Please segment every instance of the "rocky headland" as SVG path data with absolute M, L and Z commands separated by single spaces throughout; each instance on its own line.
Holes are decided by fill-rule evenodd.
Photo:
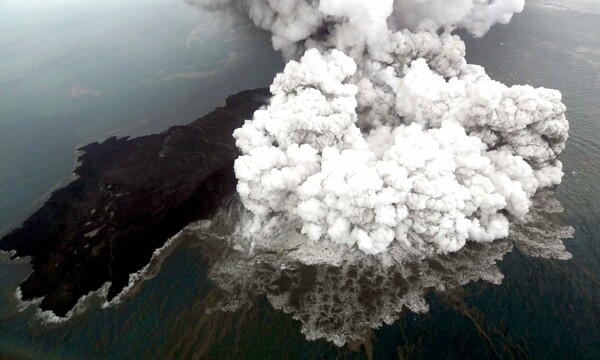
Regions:
M 173 127 L 161 133 L 137 138 L 110 138 L 101 143 L 93 143 L 81 148 L 80 165 L 75 171 L 78 178 L 65 187 L 54 192 L 45 204 L 19 227 L 0 240 L 0 250 L 15 252 L 13 258 L 30 257 L 34 272 L 19 286 L 23 301 L 43 298 L 40 304 L 41 310 L 50 310 L 58 316 L 65 316 L 77 303 L 80 298 L 110 282 L 107 300 L 114 299 L 128 284 L 129 276 L 143 268 L 150 260 L 154 251 L 162 247 L 167 240 L 193 221 L 210 218 L 223 198 L 235 191 L 236 181 L 233 170 L 233 163 L 238 153 L 232 133 L 262 105 L 267 101 L 269 94 L 267 89 L 244 91 L 228 98 L 225 105 L 217 108 L 189 125 Z

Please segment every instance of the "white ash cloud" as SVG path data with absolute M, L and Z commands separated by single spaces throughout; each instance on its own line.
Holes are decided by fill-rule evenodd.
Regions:
M 476 36 L 483 36 L 495 23 L 507 24 L 512 18 L 513 14 L 522 12 L 525 4 L 525 0 L 503 0 L 499 1 L 471 0 L 400 0 L 395 2 L 393 23 L 412 29 L 421 29 L 429 27 L 442 28 L 449 30 L 459 27 L 464 28 Z
M 498 285 L 504 277 L 496 264 L 515 247 L 525 255 L 553 259 L 571 259 L 571 254 L 566 250 L 563 239 L 572 238 L 574 229 L 556 220 L 555 213 L 563 212 L 560 204 L 548 190 L 537 193 L 532 199 L 532 206 L 525 223 L 515 224 L 508 238 L 492 242 L 467 244 L 457 252 L 446 254 L 430 254 L 426 256 L 418 252 L 410 254 L 397 242 L 392 243 L 386 252 L 376 256 L 367 256 L 355 247 L 332 262 L 322 242 L 313 247 L 297 247 L 299 239 L 295 239 L 285 216 L 269 223 L 269 228 L 263 227 L 256 241 L 278 240 L 277 244 L 266 244 L 270 252 L 247 252 L 247 231 L 240 219 L 248 215 L 236 197 L 225 203 L 209 226 L 183 231 L 200 238 L 199 244 L 209 263 L 209 276 L 215 285 L 216 295 L 210 297 L 217 302 L 208 306 L 208 312 L 235 311 L 252 307 L 258 297 L 266 297 L 273 307 L 291 315 L 301 323 L 303 333 L 308 340 L 326 339 L 341 347 L 349 341 L 362 341 L 368 338 L 370 329 L 395 322 L 406 309 L 416 313 L 428 312 L 427 294 L 433 290 L 442 298 L 445 292 L 477 280 Z M 298 263 L 299 258 L 314 262 L 308 264 Z M 223 246 L 225 239 L 235 246 Z M 289 244 L 282 244 L 280 239 L 286 239 Z M 282 251 L 272 251 L 278 245 Z
M 261 227 L 274 217 L 284 214 L 297 220 L 299 229 L 313 246 L 317 244 L 343 252 L 356 247 L 369 255 L 383 253 L 394 243 L 408 251 L 448 253 L 458 251 L 469 241 L 488 242 L 508 236 L 511 222 L 524 219 L 530 209 L 532 196 L 541 188 L 559 184 L 562 177 L 562 164 L 556 159 L 564 149 L 569 129 L 559 91 L 527 86 L 507 86 L 491 79 L 480 66 L 466 64 L 464 42 L 449 32 L 460 27 L 480 37 L 495 23 L 507 23 L 514 14 L 523 10 L 524 0 L 395 0 L 268 0 L 235 1 L 195 0 L 198 5 L 249 19 L 257 26 L 272 32 L 274 46 L 290 60 L 283 73 L 278 75 L 271 86 L 272 101 L 234 134 L 242 154 L 235 166 L 239 193 L 244 206 L 255 214 L 255 226 Z

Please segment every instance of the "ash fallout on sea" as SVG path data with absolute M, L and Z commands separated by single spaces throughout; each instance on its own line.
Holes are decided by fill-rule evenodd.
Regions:
M 559 156 L 565 147 L 569 126 L 559 91 L 523 85 L 509 87 L 490 78 L 481 66 L 466 63 L 464 42 L 451 31 L 461 28 L 481 37 L 496 23 L 506 24 L 525 7 L 522 0 L 189 0 L 202 8 L 220 12 L 229 20 L 250 21 L 258 27 L 270 31 L 274 48 L 281 51 L 288 63 L 271 85 L 271 103 L 256 112 L 234 135 L 242 154 L 235 163 L 238 193 L 245 208 L 252 213 L 246 231 L 262 235 L 251 237 L 251 248 L 279 249 L 278 240 L 263 235 L 277 224 L 285 223 L 298 229 L 306 241 L 295 240 L 298 257 L 303 263 L 330 262 L 346 253 L 359 251 L 371 255 L 383 255 L 393 247 L 414 255 L 448 254 L 459 251 L 469 242 L 489 242 L 509 236 L 512 224 L 523 222 L 530 210 L 532 199 L 538 190 L 560 184 L 563 174 Z

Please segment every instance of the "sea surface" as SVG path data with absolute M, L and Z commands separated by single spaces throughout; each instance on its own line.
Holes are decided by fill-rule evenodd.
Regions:
M 233 312 L 207 313 L 207 305 L 215 302 L 214 284 L 208 279 L 210 257 L 195 236 L 180 236 L 161 256 L 153 261 L 145 280 L 117 306 L 102 310 L 101 300 L 91 297 L 86 310 L 57 325 L 40 321 L 34 306 L 22 311 L 13 294 L 18 285 L 31 271 L 28 264 L 0 262 L 0 358 L 47 359 L 197 358 L 234 359 L 328 358 L 441 359 L 531 358 L 536 359 L 599 359 L 600 351 L 600 14 L 585 6 L 557 6 L 551 1 L 537 1 L 507 26 L 497 26 L 482 39 L 467 38 L 468 61 L 485 66 L 492 78 L 511 84 L 529 84 L 562 90 L 571 126 L 569 143 L 562 157 L 566 176 L 554 194 L 565 209 L 555 221 L 575 227 L 575 237 L 566 241 L 572 260 L 549 260 L 527 256 L 518 250 L 506 254 L 498 266 L 504 277 L 500 285 L 477 281 L 449 292 L 431 291 L 426 298 L 430 311 L 419 315 L 405 309 L 398 319 L 373 331 L 365 344 L 340 348 L 324 340 L 308 341 L 301 332 L 301 322 L 273 307 L 265 297 L 257 297 L 252 306 Z M 49 0 L 5 0 L 0 3 L 0 229 L 10 230 L 40 205 L 48 192 L 69 180 L 78 145 L 115 136 L 147 134 L 192 121 L 221 102 L 228 95 L 244 89 L 268 85 L 283 63 L 271 49 L 266 35 L 247 28 L 231 29 L 178 0 L 89 1 Z
M 136 136 L 158 132 L 172 126 L 191 122 L 221 103 L 227 96 L 244 89 L 268 86 L 283 64 L 279 55 L 272 50 L 268 35 L 248 28 L 233 28 L 217 22 L 214 15 L 204 13 L 179 0 L 88 1 L 66 0 L 5 0 L 0 2 L 0 200 L 0 232 L 5 232 L 21 222 L 45 201 L 51 190 L 64 185 L 73 169 L 76 147 L 113 136 Z

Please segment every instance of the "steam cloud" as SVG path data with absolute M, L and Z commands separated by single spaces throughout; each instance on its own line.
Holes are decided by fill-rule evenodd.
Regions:
M 554 217 L 564 210 L 549 190 L 538 192 L 532 199 L 532 205 L 524 223 L 515 224 L 508 238 L 486 243 L 468 243 L 459 251 L 448 254 L 430 254 L 424 258 L 418 253 L 406 260 L 406 250 L 397 242 L 393 242 L 385 253 L 375 256 L 368 256 L 356 249 L 349 254 L 345 253 L 339 263 L 305 265 L 297 261 L 307 249 L 302 247 L 291 249 L 280 254 L 262 251 L 251 254 L 245 248 L 245 230 L 239 228 L 240 218 L 248 215 L 236 197 L 228 201 L 209 225 L 182 231 L 199 239 L 198 243 L 209 264 L 209 275 L 215 286 L 214 302 L 207 307 L 209 313 L 230 312 L 252 308 L 259 297 L 266 297 L 273 307 L 291 315 L 301 323 L 303 333 L 308 340 L 325 339 L 341 347 L 349 341 L 363 341 L 368 338 L 369 331 L 382 325 L 394 323 L 405 309 L 420 313 L 429 311 L 426 295 L 434 290 L 439 297 L 468 283 L 481 280 L 488 283 L 500 284 L 504 277 L 496 263 L 515 247 L 527 256 L 566 260 L 572 258 L 562 240 L 573 237 L 574 229 L 563 224 Z M 290 237 L 290 227 L 284 222 L 277 222 L 266 230 L 280 240 Z M 232 251 L 229 242 L 234 244 L 238 251 Z M 311 259 L 323 254 L 318 251 Z
M 514 13 L 522 12 L 525 0 L 192 0 L 196 4 L 210 10 L 221 11 L 236 19 L 250 19 L 256 26 L 271 31 L 274 48 L 281 51 L 289 62 L 271 85 L 272 100 L 234 134 L 242 154 L 235 163 L 239 194 L 244 206 L 254 214 L 254 232 L 269 226 L 270 222 L 286 219 L 307 237 L 306 251 L 316 254 L 324 249 L 337 254 L 358 249 L 367 254 L 384 254 L 392 244 L 406 252 L 448 254 L 462 249 L 467 241 L 488 243 L 508 236 L 511 222 L 524 220 L 529 211 L 532 197 L 540 189 L 561 183 L 563 165 L 556 159 L 564 149 L 569 127 L 559 91 L 527 86 L 507 86 L 491 79 L 482 67 L 465 62 L 465 44 L 450 31 L 462 27 L 476 36 L 483 36 L 494 23 L 508 23 Z M 256 240 L 251 246 L 280 247 L 278 243 Z

